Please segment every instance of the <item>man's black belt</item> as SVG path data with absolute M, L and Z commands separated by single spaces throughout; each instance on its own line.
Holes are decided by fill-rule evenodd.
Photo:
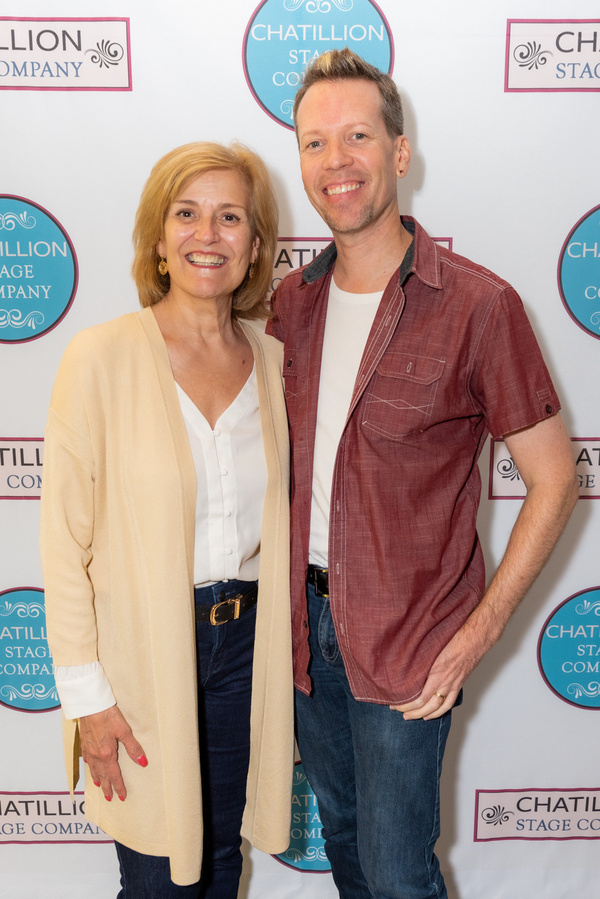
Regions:
M 220 625 L 237 619 L 257 603 L 258 586 L 254 583 L 251 589 L 247 592 L 243 594 L 238 594 L 214 605 L 202 605 L 196 604 L 195 608 L 196 620 L 199 621 L 208 622 L 213 625 Z
M 328 569 L 316 568 L 318 567 L 309 564 L 307 572 L 307 584 L 314 586 L 316 594 L 323 597 L 329 597 L 328 573 Z

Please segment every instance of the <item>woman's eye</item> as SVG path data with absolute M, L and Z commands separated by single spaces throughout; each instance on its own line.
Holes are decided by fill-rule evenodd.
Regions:
M 175 214 L 179 217 L 186 218 L 190 218 L 194 215 L 193 214 L 190 210 L 184 209 L 180 209 Z
M 239 217 L 236 215 L 232 213 L 225 213 L 223 217 L 225 221 L 230 222 L 235 222 L 240 221 Z

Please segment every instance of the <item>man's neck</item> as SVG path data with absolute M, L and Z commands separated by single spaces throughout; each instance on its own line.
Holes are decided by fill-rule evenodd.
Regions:
M 383 241 L 380 229 L 370 234 L 361 232 L 354 235 L 342 234 L 334 235 L 337 252 L 335 267 L 335 281 L 340 289 L 353 293 L 371 293 L 384 290 L 393 274 L 399 268 L 413 237 L 403 226 L 398 216 L 393 226 L 387 228 Z

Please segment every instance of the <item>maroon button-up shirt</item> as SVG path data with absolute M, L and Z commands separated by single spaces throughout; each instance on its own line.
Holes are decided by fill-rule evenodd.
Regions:
M 561 407 L 519 297 L 511 287 L 493 273 L 437 245 L 412 218 L 402 217 L 403 224 L 414 236 L 411 252 L 386 287 L 367 341 L 335 461 L 330 509 L 329 584 L 332 614 L 351 689 L 357 700 L 386 704 L 407 702 L 419 695 L 433 661 L 477 605 L 485 588 L 484 562 L 475 527 L 481 487 L 477 461 L 488 433 L 503 436 L 555 414 Z M 267 328 L 284 343 L 284 373 L 292 449 L 292 537 L 291 580 L 295 681 L 300 690 L 310 692 L 306 591 L 314 445 L 322 347 L 335 245 L 331 245 L 312 263 L 287 275 L 272 298 L 275 316 Z

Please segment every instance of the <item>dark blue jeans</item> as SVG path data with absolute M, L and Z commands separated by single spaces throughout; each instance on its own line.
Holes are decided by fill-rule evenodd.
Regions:
M 341 899 L 447 899 L 447 893 L 433 848 L 439 835 L 439 784 L 443 753 L 450 726 L 450 713 L 430 721 L 405 721 L 402 714 L 384 705 L 356 701 L 351 694 L 336 637 L 328 599 L 317 596 L 311 585 L 308 594 L 313 692 L 310 698 L 296 690 L 297 739 L 304 769 L 318 800 L 326 851 Z
M 250 744 L 250 706 L 256 606 L 243 614 L 238 620 L 215 626 L 207 622 L 196 622 L 199 713 L 200 754 L 203 788 L 203 816 L 205 832 L 201 881 L 189 886 L 177 886 L 170 879 L 169 858 L 143 855 L 116 842 L 121 872 L 121 890 L 116 899 L 236 899 L 242 866 L 240 827 L 245 803 Z M 248 582 L 230 581 L 205 588 L 197 601 L 204 605 L 212 605 L 248 589 Z

